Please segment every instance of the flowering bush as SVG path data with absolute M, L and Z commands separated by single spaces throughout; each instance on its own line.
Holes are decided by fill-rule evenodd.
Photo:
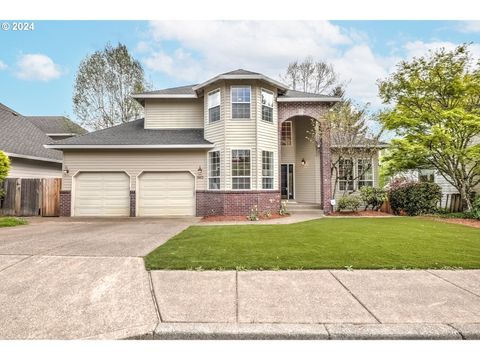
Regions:
M 438 184 L 427 182 L 420 182 L 400 179 L 393 182 L 389 185 L 388 198 L 393 211 L 396 215 L 404 212 L 408 215 L 413 216 L 423 214 L 428 214 L 435 213 L 441 198 L 441 189 Z

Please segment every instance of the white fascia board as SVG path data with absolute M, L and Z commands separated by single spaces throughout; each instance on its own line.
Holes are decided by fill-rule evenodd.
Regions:
M 47 133 L 46 135 L 50 137 L 55 136 L 74 136 L 79 135 L 81 134 L 71 133 Z
M 198 98 L 196 94 L 136 94 L 131 96 L 132 98 L 139 99 L 164 99 L 162 98 L 169 99 L 193 99 Z
M 63 161 L 61 160 L 47 158 L 41 157 L 32 156 L 20 154 L 12 153 L 5 152 L 6 155 L 10 157 L 22 158 L 25 159 L 43 161 L 48 162 L 59 163 L 63 163 Z
M 290 97 L 286 98 L 278 97 L 276 102 L 340 102 L 342 98 L 336 97 L 325 98 L 305 97 Z
M 203 83 L 193 87 L 192 89 L 196 91 L 206 86 L 219 80 L 262 80 L 266 82 L 270 83 L 283 90 L 287 89 L 286 85 L 279 82 L 263 75 L 219 75 Z
M 120 145 L 86 145 L 52 144 L 44 145 L 45 148 L 56 149 L 198 149 L 206 149 L 213 148 L 215 144 L 182 145 Z

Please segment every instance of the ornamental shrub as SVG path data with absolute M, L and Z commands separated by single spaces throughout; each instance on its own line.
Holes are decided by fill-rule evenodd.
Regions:
M 357 195 L 347 195 L 339 199 L 338 203 L 337 208 L 339 211 L 346 210 L 350 210 L 356 212 L 360 206 L 362 201 L 361 202 L 361 198 Z
M 369 186 L 365 186 L 360 188 L 360 194 L 361 198 L 365 205 L 365 211 L 371 206 L 372 210 L 378 211 L 382 205 L 387 199 L 386 190 Z
M 10 160 L 8 156 L 2 151 L 0 149 L 0 200 L 2 199 L 4 195 L 5 195 L 4 190 L 1 185 L 2 185 L 2 181 L 7 177 L 10 169 Z
M 434 183 L 426 182 L 409 181 L 405 180 L 401 180 L 395 181 L 390 185 L 388 192 L 388 198 L 393 211 L 396 215 L 403 213 L 403 212 L 410 216 L 414 216 L 424 214 L 431 214 L 436 212 L 438 204 L 441 199 L 441 189 L 439 185 Z

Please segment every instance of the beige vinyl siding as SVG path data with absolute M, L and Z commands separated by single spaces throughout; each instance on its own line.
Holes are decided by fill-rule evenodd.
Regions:
M 62 163 L 54 163 L 42 161 L 26 159 L 11 157 L 11 165 L 10 170 L 8 176 L 10 178 L 62 178 Z
M 124 171 L 131 177 L 131 190 L 137 190 L 136 185 L 137 176 L 143 171 L 188 171 L 195 175 L 196 179 L 196 189 L 201 190 L 205 189 L 207 170 L 206 162 L 207 160 L 207 150 L 68 150 L 64 152 L 64 166 L 68 168 L 69 174 L 63 176 L 62 187 L 63 190 L 72 190 L 72 178 L 78 171 Z M 202 169 L 202 176 L 198 176 L 197 170 L 200 166 Z
M 203 98 L 198 99 L 149 99 L 145 100 L 145 128 L 151 129 L 186 128 L 203 128 L 203 117 L 204 111 Z

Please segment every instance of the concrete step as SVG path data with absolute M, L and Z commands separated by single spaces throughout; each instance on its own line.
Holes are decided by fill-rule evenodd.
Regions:
M 287 202 L 287 207 L 288 211 L 292 213 L 305 212 L 309 212 L 322 213 L 323 215 L 323 211 L 321 208 L 319 204 L 307 203 L 295 203 L 289 202 L 288 204 Z

